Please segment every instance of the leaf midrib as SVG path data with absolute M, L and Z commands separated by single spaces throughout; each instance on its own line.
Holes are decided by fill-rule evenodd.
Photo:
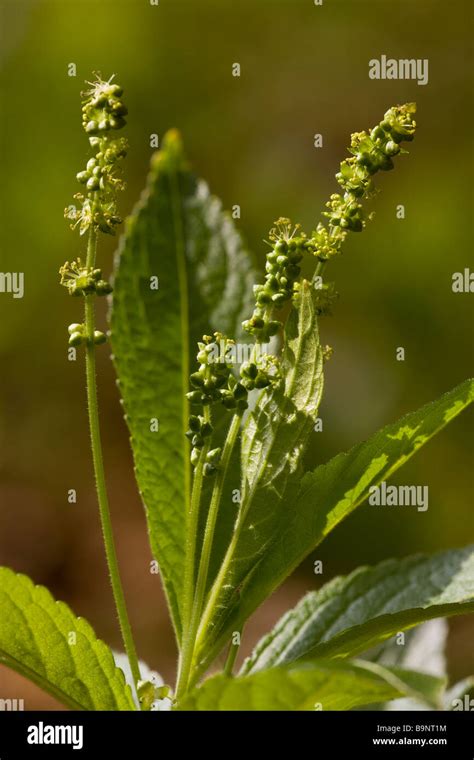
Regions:
M 190 489 L 189 446 L 185 435 L 188 425 L 188 415 L 189 411 L 186 392 L 190 370 L 189 363 L 190 344 L 189 331 L 189 286 L 185 250 L 185 242 L 183 224 L 182 206 L 179 189 L 179 181 L 177 172 L 172 168 L 169 175 L 170 192 L 173 223 L 175 233 L 179 289 L 181 294 L 180 303 L 180 318 L 183 348 L 182 365 L 182 383 L 183 391 L 182 414 L 182 426 L 185 468 L 184 474 L 185 480 L 185 505 L 187 514 L 190 501 Z
M 88 711 L 91 708 L 86 707 L 75 700 L 50 681 L 42 676 L 36 671 L 25 665 L 3 649 L 0 649 L 0 664 L 4 664 L 11 668 L 50 694 L 63 704 L 74 710 Z

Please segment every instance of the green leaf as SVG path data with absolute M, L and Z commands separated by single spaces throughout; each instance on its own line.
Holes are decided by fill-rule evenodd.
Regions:
M 112 653 L 103 641 L 97 639 L 93 630 L 87 621 L 74 615 L 66 604 L 56 601 L 45 587 L 35 585 L 27 576 L 17 574 L 3 566 L 0 570 L 0 663 L 5 664 L 35 683 L 70 708 L 80 710 L 136 710 L 130 688 L 125 682 L 124 673 L 116 667 Z
M 205 681 L 202 685 L 186 696 L 179 706 L 180 710 L 292 710 L 343 710 L 409 695 L 435 706 L 440 706 L 445 680 L 410 671 L 384 668 L 372 663 L 317 660 L 262 671 L 248 676 L 230 678 L 220 674 Z
M 314 289 L 305 280 L 301 286 L 299 307 L 291 312 L 285 332 L 285 343 L 282 360 L 282 375 L 286 380 L 270 392 L 263 392 L 256 404 L 255 410 L 249 414 L 242 434 L 241 453 L 241 505 L 233 539 L 216 582 L 219 593 L 215 592 L 208 624 L 214 638 L 230 608 L 238 602 L 240 587 L 252 573 L 258 561 L 278 535 L 281 525 L 285 520 L 285 506 L 283 500 L 284 492 L 296 490 L 301 474 L 301 458 L 308 438 L 313 428 L 323 390 L 323 362 L 316 317 Z M 206 647 L 210 641 L 208 631 L 200 631 Z
M 327 657 L 351 657 L 384 641 L 399 632 L 435 617 L 463 614 L 474 610 L 474 545 L 463 549 L 447 551 L 430 556 L 415 556 L 400 560 L 390 560 L 371 567 L 360 568 L 346 577 L 337 577 L 320 589 L 305 596 L 294 609 L 287 612 L 270 633 L 257 646 L 242 668 L 244 674 L 292 662 L 300 658 Z
M 181 633 L 180 597 L 183 578 L 186 515 L 189 502 L 190 476 L 188 445 L 184 435 L 188 425 L 189 410 L 186 398 L 191 362 L 195 362 L 196 344 L 203 334 L 219 330 L 240 339 L 241 320 L 252 310 L 252 285 L 256 279 L 250 259 L 230 218 L 223 213 L 220 202 L 211 196 L 205 183 L 196 179 L 187 167 L 178 133 L 171 131 L 165 137 L 162 150 L 153 156 L 146 190 L 127 223 L 117 257 L 111 320 L 113 353 L 130 433 L 138 485 L 145 505 L 152 551 L 158 562 L 178 638 Z M 159 430 L 153 429 L 153 420 L 157 421 Z
M 356 446 L 347 453 L 341 453 L 327 463 L 306 474 L 296 497 L 290 492 L 285 499 L 284 512 L 287 516 L 277 538 L 269 547 L 240 591 L 240 600 L 220 632 L 220 636 L 210 644 L 207 662 L 220 651 L 234 630 L 239 630 L 242 624 L 250 615 L 293 571 L 312 550 L 346 517 L 368 497 L 369 488 L 388 478 L 436 434 L 474 400 L 474 381 L 467 380 L 438 399 L 377 432 L 367 441 Z M 269 502 L 268 511 L 273 508 Z

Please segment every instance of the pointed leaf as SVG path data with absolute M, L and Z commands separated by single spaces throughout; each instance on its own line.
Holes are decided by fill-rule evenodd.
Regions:
M 35 586 L 29 578 L 2 567 L 0 571 L 0 663 L 5 664 L 41 687 L 70 708 L 78 710 L 135 710 L 132 694 L 121 670 L 116 667 L 112 652 L 103 641 L 98 639 L 87 621 L 74 615 L 66 604 L 55 601 L 48 590 L 41 586 Z
M 400 669 L 388 669 L 371 663 L 318 660 L 268 670 L 236 678 L 230 678 L 220 674 L 205 681 L 203 685 L 186 696 L 179 707 L 184 710 L 322 710 L 346 710 L 403 696 L 410 695 L 434 705 L 440 705 L 445 680 Z
M 359 568 L 348 576 L 336 578 L 319 590 L 308 594 L 276 624 L 272 632 L 262 639 L 242 669 L 243 673 L 255 672 L 267 668 L 289 663 L 300 658 L 327 657 L 350 657 L 367 650 L 399 632 L 435 617 L 463 614 L 474 610 L 474 546 L 463 549 L 442 552 L 431 556 L 415 556 L 400 560 L 389 560 L 373 567 Z
M 356 446 L 347 453 L 341 453 L 324 465 L 318 467 L 304 476 L 297 498 L 290 492 L 285 499 L 286 520 L 277 538 L 269 547 L 240 591 L 240 600 L 214 642 L 210 643 L 207 661 L 217 654 L 229 638 L 232 631 L 237 630 L 250 615 L 336 526 L 367 498 L 370 488 L 388 478 L 424 445 L 474 400 L 474 381 L 467 380 L 438 399 L 377 432 L 367 441 Z M 273 508 L 269 502 L 268 511 Z
M 189 413 L 186 398 L 191 361 L 195 358 L 197 339 L 217 329 L 239 338 L 241 321 L 251 309 L 252 287 L 255 277 L 250 259 L 230 218 L 222 212 L 220 201 L 210 196 L 206 184 L 196 179 L 187 166 L 178 134 L 172 131 L 165 137 L 163 150 L 153 156 L 147 187 L 139 203 L 128 220 L 117 257 L 111 320 L 113 352 L 130 433 L 138 485 L 145 505 L 152 551 L 158 562 L 178 637 L 181 631 L 180 598 L 184 564 L 185 526 L 190 484 L 189 453 L 185 436 Z

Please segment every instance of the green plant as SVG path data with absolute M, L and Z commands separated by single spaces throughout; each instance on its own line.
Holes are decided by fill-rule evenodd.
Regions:
M 473 382 L 468 381 L 315 469 L 303 472 L 303 454 L 313 429 L 323 391 L 323 367 L 332 352 L 319 341 L 319 318 L 330 312 L 337 295 L 333 284 L 322 278 L 329 260 L 340 253 L 349 232 L 362 232 L 367 220 L 361 203 L 373 194 L 373 175 L 393 167 L 393 159 L 415 135 L 414 104 L 390 108 L 378 127 L 352 136 L 350 153 L 336 176 L 343 193 L 332 195 L 324 213 L 328 221 L 307 235 L 284 218 L 270 231 L 264 281 L 259 283 L 254 265 L 229 217 L 188 167 L 177 131 L 167 133 L 162 150 L 153 156 L 146 191 L 127 222 L 117 256 L 111 315 L 111 336 L 115 363 L 130 433 L 138 485 L 144 502 L 152 551 L 159 564 L 180 653 L 177 683 L 173 692 L 140 670 L 117 565 L 102 461 L 95 375 L 95 349 L 107 336 L 95 328 L 94 299 L 113 290 L 95 264 L 98 233 L 113 234 L 120 223 L 115 195 L 122 185 L 116 165 L 126 151 L 126 141 L 112 135 L 126 123 L 121 87 L 97 78 L 85 96 L 82 119 L 95 155 L 77 179 L 86 186 L 79 207 L 66 212 L 88 237 L 86 259 L 64 264 L 60 279 L 71 295 L 84 297 L 85 321 L 69 326 L 71 347 L 84 347 L 92 451 L 107 562 L 131 676 L 129 685 L 107 646 L 96 638 L 90 626 L 29 579 L 6 568 L 0 568 L 0 659 L 75 709 L 299 709 L 345 709 L 408 696 L 439 708 L 446 679 L 410 670 L 382 659 L 394 635 L 430 620 L 474 610 L 474 547 L 455 549 L 428 557 L 417 556 L 360 569 L 309 594 L 262 639 L 235 677 L 233 670 L 242 630 L 250 615 L 345 516 L 366 500 L 370 490 L 388 478 L 474 399 Z M 227 648 L 227 659 L 221 672 L 206 679 L 205 673 Z M 304 258 L 316 261 L 311 281 L 300 275 Z

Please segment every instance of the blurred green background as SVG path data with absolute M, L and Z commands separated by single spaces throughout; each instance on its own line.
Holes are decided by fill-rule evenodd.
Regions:
M 25 296 L 21 301 L 0 293 L 1 389 L 0 562 L 32 576 L 90 620 L 100 635 L 117 648 L 120 644 L 102 553 L 88 442 L 82 360 L 68 362 L 66 325 L 77 320 L 79 304 L 58 285 L 58 266 L 81 253 L 83 242 L 61 216 L 78 187 L 74 177 L 87 160 L 88 145 L 80 124 L 80 91 L 95 69 L 107 77 L 116 72 L 129 108 L 127 135 L 131 146 L 125 169 L 129 185 L 119 204 L 127 214 L 143 187 L 150 155 L 150 135 L 179 127 L 192 163 L 227 207 L 241 205 L 240 229 L 261 262 L 266 249 L 262 241 L 275 218 L 285 214 L 311 231 L 329 194 L 338 190 L 334 176 L 352 133 L 376 124 L 390 105 L 415 100 L 418 104 L 418 133 L 408 156 L 397 159 L 395 171 L 376 178 L 381 194 L 370 204 L 377 216 L 362 235 L 350 235 L 344 255 L 330 266 L 340 297 L 333 315 L 322 323 L 323 340 L 333 347 L 322 410 L 324 432 L 315 434 L 309 459 L 322 462 L 406 412 L 433 399 L 472 373 L 473 294 L 452 294 L 451 276 L 472 264 L 472 32 L 470 0 L 324 0 L 322 7 L 309 0 L 161 0 L 156 7 L 147 0 L 1 0 L 1 271 L 25 272 Z M 395 482 L 430 486 L 430 510 L 364 507 L 351 517 L 256 615 L 244 641 L 247 649 L 299 595 L 322 581 L 310 572 L 314 559 L 323 559 L 325 581 L 362 563 L 465 544 L 474 537 L 471 415 L 464 414 L 405 467 Z M 170 679 L 175 667 L 175 652 L 158 579 L 149 573 L 149 554 L 142 508 L 135 488 L 130 450 L 107 350 L 100 351 L 100 391 L 106 466 L 125 587 L 141 656 Z M 395 58 L 429 58 L 429 85 L 420 87 L 413 81 L 373 81 L 368 78 L 368 61 L 383 54 Z M 452 622 L 448 658 L 453 679 L 474 671 L 472 619 Z M 1 668 L 0 695 L 26 697 L 26 708 L 56 706 L 53 700 Z M 103 241 L 99 259 L 109 272 L 116 240 Z M 314 133 L 323 134 L 323 149 L 313 148 Z M 67 490 L 77 489 L 78 503 L 68 504 Z M 397 346 L 405 347 L 405 362 L 394 359 Z M 405 205 L 406 219 L 396 219 L 396 205 Z M 232 77 L 232 63 L 241 63 L 241 78 Z M 67 76 L 70 62 L 77 66 L 77 77 Z

